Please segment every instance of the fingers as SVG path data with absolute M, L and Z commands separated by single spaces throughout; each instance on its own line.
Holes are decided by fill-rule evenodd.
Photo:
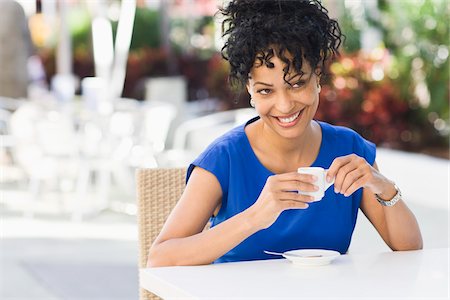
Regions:
M 283 210 L 298 209 L 307 209 L 309 206 L 309 204 L 302 202 L 295 201 L 289 200 L 282 202 L 283 208 Z
M 311 196 L 301 195 L 296 193 L 288 192 L 284 192 L 280 199 L 279 205 L 280 205 L 282 210 L 295 209 L 306 209 L 310 206 L 309 205 L 310 202 L 314 202 L 314 198 Z
M 276 205 L 280 211 L 283 211 L 289 209 L 305 209 L 309 207 L 309 203 L 314 201 L 314 198 L 311 196 L 303 195 L 293 192 L 281 192 L 276 195 Z
M 267 180 L 266 185 L 271 186 L 271 190 L 276 192 L 283 191 L 300 191 L 298 190 L 310 192 L 316 191 L 320 188 L 313 184 L 318 180 L 316 176 L 308 174 L 300 174 L 296 172 L 290 172 L 292 173 L 287 173 L 276 175 L 270 176 Z
M 342 190 L 344 191 L 343 193 L 345 197 L 347 197 L 354 193 L 357 190 L 364 185 L 365 179 L 364 177 L 361 177 L 350 185 L 346 190 Z
M 348 162 L 348 163 L 342 166 L 341 166 L 336 175 L 335 179 L 334 188 L 336 193 L 338 193 L 342 192 L 344 188 L 346 188 L 352 184 L 354 179 L 358 179 L 361 175 L 359 173 L 355 164 L 351 162 Z
M 364 185 L 367 180 L 364 179 L 366 174 L 370 173 L 370 168 L 368 164 L 365 159 L 354 154 L 345 156 L 339 157 L 334 160 L 329 169 L 327 175 L 327 180 L 329 176 L 330 178 L 335 177 L 334 188 L 336 193 L 340 193 L 347 197 Z
M 290 181 L 284 181 L 279 183 L 277 187 L 279 191 L 299 191 L 312 192 L 316 191 L 320 188 L 319 187 L 313 184 L 299 181 L 295 181 L 294 180 Z
M 309 174 L 301 174 L 297 172 L 288 172 L 290 173 L 285 173 L 272 176 L 270 177 L 275 177 L 280 181 L 299 181 L 309 183 L 314 183 L 317 179 L 317 177 L 313 175 Z
M 313 196 L 307 195 L 299 194 L 295 192 L 280 192 L 278 196 L 278 199 L 281 201 L 293 201 L 305 203 L 314 202 L 314 198 Z
M 350 155 L 344 156 L 334 159 L 327 172 L 327 181 L 330 182 L 332 178 L 336 177 L 337 174 L 341 167 L 351 162 L 352 160 L 352 156 L 354 156 L 354 154 L 352 154 Z
M 362 169 L 355 169 L 346 174 L 342 182 L 339 187 L 335 187 L 335 190 L 338 189 L 338 191 L 346 197 L 352 194 L 357 189 L 362 186 L 357 186 L 357 188 L 353 190 L 354 187 L 356 187 L 355 183 L 360 182 L 362 181 L 360 180 L 364 175 L 364 173 L 360 170 Z M 349 188 L 352 187 L 352 189 Z

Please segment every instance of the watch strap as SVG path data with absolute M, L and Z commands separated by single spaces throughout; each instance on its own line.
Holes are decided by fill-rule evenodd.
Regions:
M 396 204 L 401 198 L 402 200 L 402 195 L 400 190 L 396 184 L 394 183 L 393 182 L 394 187 L 396 190 L 397 191 L 393 198 L 389 200 L 383 200 L 378 194 L 374 194 L 377 201 L 383 206 L 392 206 Z

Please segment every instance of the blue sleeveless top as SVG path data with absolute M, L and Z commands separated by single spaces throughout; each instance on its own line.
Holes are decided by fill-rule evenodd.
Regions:
M 309 208 L 305 209 L 283 211 L 275 222 L 268 228 L 255 233 L 215 261 L 215 263 L 275 258 L 274 256 L 265 254 L 263 250 L 282 252 L 290 250 L 310 248 L 336 250 L 343 254 L 348 250 L 356 221 L 362 195 L 362 188 L 348 197 L 341 194 L 336 194 L 332 185 L 326 192 L 324 198 L 320 201 L 310 204 Z M 238 127 L 237 127 L 215 140 L 189 167 L 187 171 L 187 182 L 196 165 L 212 173 L 218 179 L 223 193 L 221 207 L 217 215 L 210 220 L 212 227 L 243 211 L 256 202 L 265 184 L 268 177 L 274 174 L 260 163 L 252 148 L 244 130 L 245 126 L 257 120 L 259 116 Z M 370 165 L 374 165 L 376 148 L 374 144 L 364 139 L 358 134 L 352 130 L 344 127 L 335 126 L 319 121 L 322 131 L 322 140 L 317 158 L 311 166 L 322 167 L 327 169 L 335 158 L 353 153 L 365 158 Z

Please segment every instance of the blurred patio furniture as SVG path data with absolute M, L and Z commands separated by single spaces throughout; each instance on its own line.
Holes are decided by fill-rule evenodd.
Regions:
M 113 184 L 128 193 L 133 185 L 134 170 L 138 167 L 154 168 L 158 166 L 155 158 L 156 154 L 164 150 L 169 129 L 176 115 L 176 109 L 173 104 L 155 101 L 147 101 L 141 102 L 131 99 L 118 99 L 115 103 L 112 114 L 105 116 L 97 115 L 97 119 L 93 119 L 85 123 L 83 127 L 84 133 L 80 136 L 84 137 L 82 151 L 81 171 L 78 180 L 78 186 L 77 190 L 80 203 L 86 200 L 91 179 L 97 178 L 98 197 L 97 201 L 99 210 L 110 207 L 116 204 L 132 204 L 125 200 L 121 203 L 111 203 L 109 193 Z M 84 214 L 82 207 L 80 211 L 74 216 L 74 220 L 80 220 Z
M 15 165 L 13 159 L 14 139 L 11 134 L 11 130 L 10 125 L 12 113 L 11 110 L 3 109 L 1 104 L 0 106 L 0 169 L 0 184 L 15 182 L 25 177 L 22 170 Z
M 161 229 L 168 216 L 180 197 L 185 187 L 185 181 L 186 169 L 182 168 L 164 169 L 155 168 L 157 169 L 138 169 L 136 172 L 136 179 L 138 210 L 139 254 L 139 268 L 145 268 L 150 247 Z M 140 300 L 153 299 L 161 299 L 140 287 Z
M 9 111 L 0 107 L 0 135 L 2 138 L 2 144 L 1 142 L 2 147 L 8 147 L 11 143 L 11 141 L 8 141 L 10 138 L 9 134 L 10 130 L 10 120 L 12 113 Z
M 169 103 L 175 106 L 177 114 L 176 115 L 172 125 L 169 129 L 167 136 L 167 146 L 171 147 L 172 145 L 173 135 L 176 128 L 187 118 L 191 118 L 190 114 L 185 112 L 188 105 L 187 98 L 187 82 L 185 78 L 181 76 L 167 76 L 165 77 L 158 77 L 148 78 L 145 83 L 145 100 L 149 102 L 155 101 Z
M 32 216 L 36 207 L 36 202 L 42 189 L 46 186 L 50 185 L 55 186 L 59 190 L 63 190 L 72 185 L 75 180 L 78 168 L 78 137 L 71 119 L 65 114 L 56 110 L 51 106 L 40 105 L 34 102 L 29 102 L 19 107 L 12 115 L 10 119 L 10 132 L 12 139 L 12 153 L 13 159 L 27 174 L 30 197 L 30 202 L 25 213 L 28 216 Z
M 132 201 L 133 197 L 132 187 L 135 167 L 157 167 L 156 155 L 166 149 L 167 136 L 177 112 L 174 104 L 156 101 L 139 101 L 132 99 L 117 99 L 111 103 L 111 112 L 100 111 L 82 101 L 61 102 L 54 99 L 44 100 L 23 101 L 13 113 L 3 109 L 0 116 L 2 147 L 2 153 L 11 153 L 13 164 L 25 173 L 23 181 L 27 183 L 30 202 L 25 212 L 26 216 L 33 216 L 37 202 L 50 191 L 64 194 L 68 193 L 71 199 L 64 207 L 64 211 L 70 211 L 73 220 L 81 220 L 85 217 L 95 215 L 103 209 L 125 207 L 132 212 L 131 206 L 137 207 Z M 112 202 L 111 188 L 124 192 L 123 200 Z
M 256 115 L 254 108 L 243 108 L 228 111 L 218 112 L 184 121 L 179 125 L 175 131 L 172 148 L 157 155 L 157 159 L 159 167 L 177 167 L 186 166 L 193 161 L 198 154 L 202 151 L 215 139 L 234 127 L 242 124 Z
M 139 137 L 143 144 L 148 144 L 151 148 L 153 153 L 158 153 L 166 149 L 166 144 L 169 131 L 173 121 L 176 117 L 177 113 L 177 109 L 175 105 L 170 103 L 157 101 L 147 101 L 143 107 L 142 111 L 143 113 L 143 122 L 142 131 Z
M 175 105 L 167 102 L 153 101 L 144 101 L 144 102 L 141 108 L 141 122 L 139 126 L 140 130 L 137 134 L 137 139 L 131 150 L 130 157 L 129 156 L 130 165 L 136 167 L 145 167 L 147 168 L 159 166 L 155 157 L 166 149 L 169 131 L 172 126 L 177 114 L 177 109 Z
M 12 112 L 16 110 L 23 104 L 29 101 L 23 98 L 13 98 L 0 96 L 0 108 L 6 110 L 7 110 Z
M 174 76 L 170 77 L 160 77 L 148 78 L 146 82 L 145 91 L 145 99 L 149 101 L 161 101 L 173 103 L 179 111 L 183 111 L 185 105 L 187 101 L 187 83 L 185 78 L 181 76 Z
M 78 85 L 78 79 L 74 75 L 70 74 L 57 74 L 52 77 L 51 84 L 52 93 L 56 98 L 59 101 L 63 104 L 68 103 L 74 99 L 76 88 Z

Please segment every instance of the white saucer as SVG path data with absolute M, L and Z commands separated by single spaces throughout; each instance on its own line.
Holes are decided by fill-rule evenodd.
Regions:
M 331 250 L 317 249 L 302 249 L 298 250 L 293 250 L 282 253 L 284 257 L 289 260 L 293 263 L 297 265 L 310 266 L 317 266 L 330 264 L 332 260 L 340 256 L 339 252 Z

